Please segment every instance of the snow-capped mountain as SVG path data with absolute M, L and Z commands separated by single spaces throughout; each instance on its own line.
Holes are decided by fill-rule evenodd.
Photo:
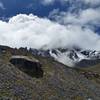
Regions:
M 70 67 L 87 67 L 92 66 L 96 64 L 100 63 L 100 52 L 98 51 L 87 50 L 77 49 L 58 49 L 44 50 L 31 49 L 31 53 L 32 51 L 33 55 L 37 55 L 45 57 L 51 57 L 55 59 L 57 61 Z

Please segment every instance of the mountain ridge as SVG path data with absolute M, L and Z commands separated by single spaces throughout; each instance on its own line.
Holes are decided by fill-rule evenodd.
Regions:
M 38 55 L 47 57 L 51 57 L 55 59 L 55 60 L 64 64 L 71 67 L 79 66 L 80 67 L 88 67 L 92 65 L 94 65 L 100 63 L 100 51 L 92 50 L 87 50 L 77 49 L 79 48 L 75 49 L 70 49 L 66 48 L 68 49 L 54 49 L 48 50 L 50 49 L 46 50 L 42 50 L 34 49 L 29 50 L 31 51 L 33 55 Z M 86 64 L 81 63 L 84 62 L 85 62 L 86 60 Z M 93 61 L 94 63 L 94 64 L 92 63 Z M 68 61 L 70 62 L 67 62 Z

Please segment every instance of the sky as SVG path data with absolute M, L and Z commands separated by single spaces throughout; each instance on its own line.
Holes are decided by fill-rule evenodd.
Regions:
M 13 47 L 24 47 L 40 49 L 45 49 L 64 48 L 76 46 L 85 49 L 100 50 L 100 0 L 8 0 L 0 0 L 0 43 L 1 45 L 5 45 Z

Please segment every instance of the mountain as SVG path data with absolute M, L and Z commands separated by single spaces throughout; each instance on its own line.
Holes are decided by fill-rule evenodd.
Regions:
M 98 66 L 91 70 L 92 69 L 88 67 L 88 69 L 76 68 L 77 67 L 71 68 L 59 62 L 54 60 L 55 59 L 51 57 L 50 53 L 44 51 L 40 53 L 40 51 L 34 50 L 35 54 L 34 56 L 31 51 L 32 50 L 27 50 L 27 48 L 22 48 L 16 49 L 18 48 L 12 48 L 5 46 L 0 46 L 0 99 L 3 100 L 100 100 L 100 68 L 100 64 L 98 64 Z M 51 52 L 57 55 L 58 51 L 56 50 L 55 50 Z M 66 52 L 66 50 L 58 50 L 61 52 Z M 37 77 L 37 75 L 41 75 L 41 77 Z M 41 54 L 36 55 L 36 52 Z M 74 55 L 76 60 L 77 57 Z M 40 74 L 41 72 L 42 70 L 42 74 Z
M 100 63 L 100 51 L 86 50 L 85 50 L 78 48 L 73 48 L 61 49 L 62 48 L 58 49 L 44 50 L 39 50 L 33 49 L 29 50 L 31 51 L 33 55 L 39 55 L 45 57 L 49 57 L 53 58 L 57 61 L 62 63 L 70 67 L 77 67 L 75 66 L 80 67 L 87 67 L 95 65 Z

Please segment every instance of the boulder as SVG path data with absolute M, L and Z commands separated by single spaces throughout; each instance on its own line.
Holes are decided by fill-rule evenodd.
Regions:
M 16 55 L 18 56 L 12 56 L 10 59 L 10 63 L 11 63 L 21 70 L 22 71 L 33 77 L 34 77 L 38 78 L 43 77 L 43 72 L 41 63 L 36 59 L 34 58 L 30 59 L 29 57 L 25 56 L 20 56 Z

